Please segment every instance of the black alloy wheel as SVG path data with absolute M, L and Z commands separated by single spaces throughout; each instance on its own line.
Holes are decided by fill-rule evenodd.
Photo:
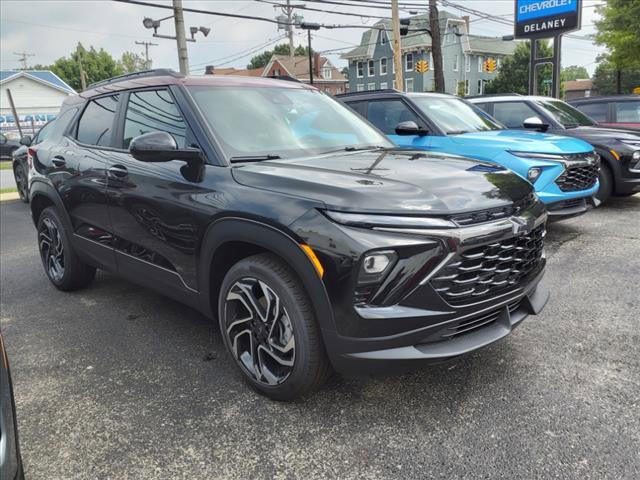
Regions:
M 28 203 L 29 199 L 28 178 L 23 166 L 17 164 L 14 169 L 14 176 L 18 192 L 20 198 L 24 203 Z
M 65 261 L 65 256 L 64 247 L 58 227 L 51 218 L 44 218 L 40 223 L 38 234 L 39 247 L 43 264 L 46 272 L 50 279 L 55 283 L 60 283 L 64 277 Z
M 242 373 L 245 380 L 257 391 L 275 400 L 286 401 L 295 399 L 316 389 L 330 377 L 331 370 L 311 301 L 299 277 L 281 258 L 269 253 L 263 253 L 243 259 L 232 266 L 226 274 L 219 291 L 218 314 L 220 328 L 226 348 Z

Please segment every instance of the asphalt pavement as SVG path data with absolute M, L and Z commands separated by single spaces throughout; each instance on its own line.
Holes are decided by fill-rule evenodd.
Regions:
M 26 205 L 17 202 L 0 205 L 0 318 L 12 368 L 23 457 L 28 479 L 362 479 L 489 478 L 638 479 L 640 472 L 640 195 L 614 200 L 585 216 L 549 226 L 547 241 L 548 266 L 545 281 L 553 294 L 543 314 L 529 318 L 507 339 L 465 358 L 400 376 L 348 379 L 337 377 L 314 396 L 292 404 L 275 403 L 247 389 L 224 350 L 214 325 L 200 314 L 162 296 L 100 271 L 91 288 L 75 293 L 61 293 L 48 283 L 37 253 L 35 232 Z
M 13 170 L 9 169 L 0 170 L 0 189 L 11 188 L 16 187 L 16 184 L 14 175 Z

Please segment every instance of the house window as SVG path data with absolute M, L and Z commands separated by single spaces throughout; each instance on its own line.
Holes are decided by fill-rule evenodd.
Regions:
M 371 82 L 373 83 L 368 83 L 367 88 L 367 90 L 374 90 L 376 89 L 376 85 L 375 82 Z
M 324 67 L 322 71 L 322 75 L 324 79 L 331 79 L 332 77 L 332 69 L 329 67 Z
M 384 58 L 384 57 L 380 59 L 380 75 L 386 75 L 387 73 L 387 58 Z
M 384 45 L 388 42 L 388 39 L 387 34 L 385 30 L 383 30 L 381 34 L 381 44 Z
M 410 72 L 408 71 L 413 71 L 414 66 L 413 63 L 414 62 L 413 57 L 413 53 L 407 53 L 405 57 L 405 71 Z
M 408 92 L 413 92 L 414 90 L 414 80 L 411 78 L 409 78 L 405 80 L 405 91 Z
M 466 72 L 470 72 L 470 56 L 465 54 L 464 59 L 465 57 L 465 70 Z
M 280 69 L 275 69 L 273 73 L 274 76 L 280 76 L 281 72 L 280 74 Z
M 465 96 L 468 96 L 470 93 L 470 83 L 468 79 L 466 80 L 465 81 L 465 86 L 464 91 Z
M 373 77 L 371 76 L 375 76 L 375 64 L 374 60 L 369 60 L 368 63 L 368 76 Z
M 478 95 L 483 95 L 484 93 L 484 80 L 480 79 L 479 79 L 477 83 L 477 91 Z
M 364 91 L 365 89 L 365 88 L 364 84 L 357 84 L 356 87 L 356 91 L 359 92 Z
M 499 70 L 501 66 L 501 58 L 499 57 L 498 56 L 496 60 L 496 64 L 497 68 L 495 69 Z
M 454 57 L 453 71 L 456 72 L 458 71 L 459 67 L 459 56 L 456 54 Z
M 478 73 L 482 73 L 483 72 L 483 68 L 484 58 L 483 56 L 478 56 Z
M 388 83 L 386 82 L 382 82 L 380 85 L 380 89 L 384 90 L 388 88 Z
M 336 94 L 340 94 L 343 93 L 342 90 L 342 88 L 340 87 L 336 87 Z
M 362 78 L 364 75 L 364 68 L 363 63 L 362 61 L 358 61 L 357 64 L 357 78 Z

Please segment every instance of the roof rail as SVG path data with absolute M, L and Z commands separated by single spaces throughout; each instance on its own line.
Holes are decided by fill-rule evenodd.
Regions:
M 341 94 L 338 94 L 333 97 L 364 95 L 375 93 L 403 93 L 396 89 L 377 89 L 375 90 L 352 91 Z
M 117 76 L 90 84 L 87 89 L 97 88 L 96 87 L 109 84 L 114 82 L 131 79 L 142 78 L 154 76 L 168 76 L 179 77 L 184 76 L 171 69 L 161 68 L 163 69 L 154 69 L 141 71 Z
M 474 98 L 486 98 L 504 96 L 523 96 L 520 94 L 511 92 L 513 93 L 505 92 L 507 93 L 502 93 L 486 94 L 478 95 L 464 96 L 463 98 L 467 99 Z

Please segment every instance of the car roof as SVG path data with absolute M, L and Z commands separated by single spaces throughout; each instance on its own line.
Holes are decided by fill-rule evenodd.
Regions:
M 556 100 L 560 100 L 552 97 L 541 96 L 527 95 L 504 95 L 502 96 L 478 96 L 473 98 L 467 99 L 473 103 L 489 103 L 502 102 L 513 101 L 536 100 L 543 101 Z
M 569 103 L 574 104 L 591 103 L 595 103 L 613 101 L 635 101 L 640 100 L 640 95 L 631 94 L 633 95 L 612 95 L 591 97 L 581 98 L 570 100 Z
M 184 76 L 169 70 L 158 70 L 156 71 L 140 72 L 136 74 L 126 75 L 90 85 L 88 89 L 80 93 L 80 97 L 87 99 L 107 93 L 116 93 L 120 91 L 141 88 L 173 85 L 227 87 L 231 86 L 244 87 L 311 89 L 315 90 L 315 87 L 298 82 L 261 77 L 252 77 L 225 75 L 206 75 Z
M 363 99 L 362 100 L 379 97 L 408 97 L 413 98 L 422 97 L 445 98 L 457 98 L 453 95 L 433 92 L 404 92 L 393 89 L 386 89 L 382 90 L 371 90 L 356 92 L 351 92 L 337 95 L 334 97 L 347 100 Z

